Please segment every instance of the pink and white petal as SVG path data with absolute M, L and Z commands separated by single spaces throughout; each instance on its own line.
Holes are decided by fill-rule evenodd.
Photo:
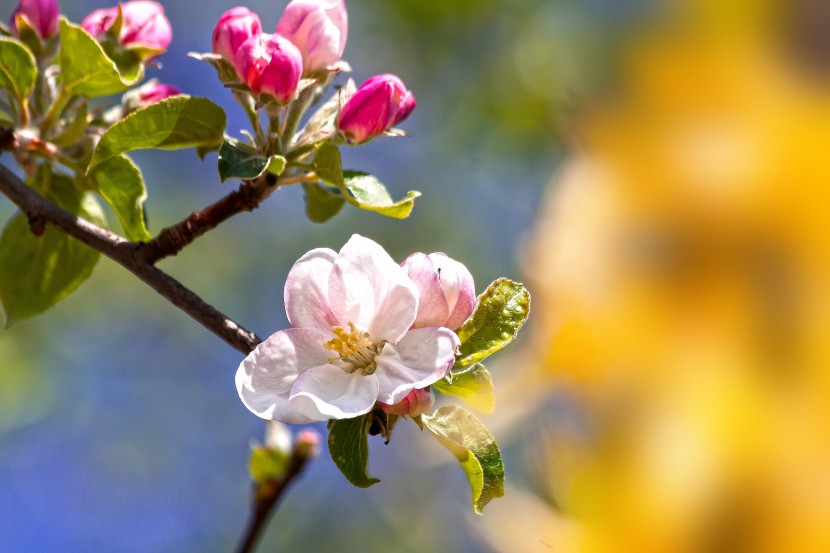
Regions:
M 475 286 L 473 278 L 466 266 L 442 253 L 431 253 L 429 256 L 437 270 L 440 269 L 440 282 L 449 306 L 450 315 L 442 326 L 455 330 L 471 315 L 475 307 L 477 299 L 475 292 Z
M 299 376 L 313 367 L 325 364 L 330 353 L 322 345 L 326 337 L 314 329 L 288 329 L 275 333 L 263 342 L 241 362 L 235 377 L 236 386 L 242 403 L 253 413 L 262 418 L 297 424 L 310 422 L 313 420 L 297 412 L 288 402 L 291 389 Z
M 373 375 L 364 375 L 359 371 L 348 373 L 334 365 L 326 364 L 307 371 L 295 381 L 289 400 L 290 405 L 298 412 L 311 419 L 319 420 L 352 418 L 369 412 L 377 401 L 378 391 L 378 379 Z
M 402 266 L 419 291 L 419 304 L 417 316 L 413 327 L 445 326 L 450 313 L 449 307 L 439 279 L 439 274 L 430 257 L 423 253 L 414 253 L 405 259 Z
M 333 314 L 342 324 L 353 323 L 359 328 L 368 332 L 374 341 L 386 340 L 395 344 L 410 327 L 416 318 L 418 307 L 418 290 L 401 266 L 397 264 L 381 246 L 370 239 L 354 234 L 340 251 L 334 263 L 329 283 L 329 303 Z
M 284 291 L 284 301 L 289 323 L 296 328 L 312 328 L 329 335 L 332 327 L 339 324 L 330 311 L 328 297 L 329 279 L 337 253 L 332 250 L 325 248 L 319 248 L 310 251 L 300 258 L 292 267 L 286 280 Z
M 380 354 L 375 359 L 377 366 L 376 375 L 380 384 L 378 400 L 388 404 L 397 404 L 413 389 L 426 387 L 444 377 L 454 364 L 456 351 L 460 344 L 458 337 L 449 329 L 441 327 L 426 327 L 410 330 L 396 345 L 386 344 Z

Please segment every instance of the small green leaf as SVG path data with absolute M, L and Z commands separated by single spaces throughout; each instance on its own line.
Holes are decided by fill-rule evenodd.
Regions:
M 523 285 L 502 277 L 493 282 L 479 298 L 474 313 L 456 332 L 461 341 L 461 345 L 454 370 L 479 362 L 512 342 L 527 319 L 530 307 L 530 295 Z
M 345 203 L 345 201 L 339 191 L 321 184 L 303 183 L 304 196 L 306 207 L 306 214 L 310 221 L 317 223 L 323 223 L 335 216 L 340 210 Z
M 89 180 L 95 189 L 113 209 L 121 224 L 126 237 L 133 241 L 149 241 L 151 237 L 146 226 L 143 204 L 147 196 L 145 184 L 139 168 L 124 154 L 110 159 L 98 165 L 89 175 Z
M 18 214 L 8 224 L 0 237 L 0 303 L 5 314 L 7 326 L 42 313 L 62 300 L 79 287 L 91 274 L 99 258 L 98 253 L 65 234 L 48 226 L 41 237 L 32 235 L 26 215 Z M 41 171 L 41 179 L 50 181 L 36 183 L 38 189 L 48 189 L 47 197 L 64 208 L 98 225 L 105 226 L 105 220 L 100 207 L 91 194 L 80 194 L 69 177 Z
M 226 116 L 222 108 L 205 98 L 177 95 L 135 111 L 119 122 L 108 129 L 103 135 L 93 154 L 88 171 L 107 160 L 129 151 L 151 148 L 164 149 L 178 149 L 192 147 L 220 145 L 223 139 L 223 133 L 226 123 Z
M 255 447 L 252 451 L 249 463 L 249 471 L 252 479 L 257 483 L 262 483 L 271 480 L 275 480 L 284 476 L 287 468 L 289 459 L 285 452 L 272 449 L 265 447 Z
M 0 37 L 0 87 L 7 91 L 19 102 L 25 102 L 35 83 L 37 75 L 37 69 L 35 57 L 29 49 L 20 41 L 10 37 Z
M 61 147 L 68 147 L 77 144 L 80 139 L 87 128 L 88 108 L 86 103 L 83 103 L 77 110 L 72 121 L 63 128 L 58 136 L 49 141 Z
M 121 92 L 140 81 L 143 76 L 143 70 L 134 71 L 127 75 L 121 75 L 115 62 L 107 56 L 101 45 L 81 27 L 61 18 L 60 23 L 61 48 L 59 54 L 60 72 L 65 89 L 72 94 L 93 98 Z
M 443 379 L 433 384 L 434 388 L 442 394 L 461 398 L 476 410 L 487 413 L 493 413 L 495 406 L 494 389 L 490 372 L 481 364 L 477 363 L 461 374 L 452 378 L 452 384 Z
M 472 494 L 472 503 L 475 513 L 480 514 L 485 506 L 493 499 L 504 495 L 504 467 L 501 454 L 496 441 L 490 433 L 473 414 L 459 407 L 447 406 L 439 409 L 431 415 L 422 415 L 423 424 L 459 461 L 470 483 Z
M 239 141 L 226 136 L 219 149 L 218 156 L 218 172 L 222 182 L 232 178 L 246 180 L 258 178 L 267 171 L 276 175 L 281 174 L 287 162 L 286 158 L 276 155 L 267 158 L 258 154 L 249 146 Z
M 367 488 L 380 481 L 368 474 L 368 443 L 367 434 L 372 420 L 370 412 L 369 414 L 354 418 L 334 420 L 330 422 L 329 427 L 330 431 L 328 439 L 329 451 L 336 466 L 353 485 L 362 488 Z
M 418 191 L 410 191 L 404 199 L 397 202 L 393 201 L 386 188 L 376 177 L 365 173 L 353 171 L 343 171 L 340 154 L 337 147 L 329 143 L 323 143 L 317 147 L 314 163 L 315 170 L 321 179 L 338 188 L 349 203 L 361 209 L 376 212 L 385 216 L 399 219 L 408 218 L 414 206 L 414 199 L 421 195 Z

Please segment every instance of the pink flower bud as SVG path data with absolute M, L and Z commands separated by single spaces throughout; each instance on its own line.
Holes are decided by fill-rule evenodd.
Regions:
M 428 387 L 423 389 L 414 389 L 401 401 L 394 405 L 390 405 L 380 402 L 379 405 L 384 412 L 391 415 L 406 416 L 416 417 L 424 413 L 430 409 L 434 402 L 434 395 Z
M 56 0 L 21 0 L 12 15 L 10 25 L 11 29 L 16 32 L 17 28 L 16 20 L 18 15 L 24 16 L 31 26 L 36 30 L 40 37 L 44 39 L 49 37 L 57 32 L 60 12 Z
M 213 30 L 212 41 L 213 52 L 221 56 L 226 60 L 233 63 L 235 53 L 247 39 L 261 33 L 261 25 L 259 17 L 247 8 L 243 7 L 235 7 L 223 13 Z
M 276 32 L 291 41 L 301 52 L 304 63 L 304 73 L 309 74 L 323 71 L 332 67 L 341 59 L 346 43 L 348 31 L 348 19 L 344 0 L 293 0 L 286 8 L 278 24 Z
M 129 112 L 154 104 L 166 98 L 181 94 L 179 89 L 171 85 L 160 83 L 156 80 L 152 79 L 140 87 L 132 90 L 125 94 L 122 101 L 126 111 Z
M 419 308 L 413 328 L 423 327 L 440 326 L 455 330 L 472 314 L 476 303 L 475 287 L 472 275 L 463 264 L 441 253 L 426 254 L 422 253 L 415 253 L 406 258 L 402 264 L 408 275 L 419 290 Z
M 338 128 L 349 144 L 360 144 L 382 134 L 390 128 L 404 120 L 416 106 L 415 98 L 398 77 L 388 74 L 374 76 L 366 81 L 345 104 L 340 111 L 337 124 Z
M 172 39 L 172 29 L 169 22 L 165 16 L 163 7 L 157 2 L 149 0 L 133 0 L 121 4 L 123 22 L 118 41 L 123 47 L 143 47 L 155 50 L 166 50 Z M 82 21 L 81 26 L 94 37 L 99 37 L 111 28 L 118 15 L 118 7 L 103 9 L 99 9 L 92 12 Z
M 321 439 L 318 432 L 311 428 L 304 428 L 297 433 L 295 444 L 295 448 L 299 456 L 307 458 L 317 457 L 320 452 L 320 443 Z
M 286 39 L 278 35 L 263 34 L 250 37 L 241 45 L 234 56 L 234 65 L 239 76 L 255 94 L 268 94 L 274 97 L 280 103 L 284 103 L 292 99 L 296 92 L 302 73 L 302 58 L 298 49 Z

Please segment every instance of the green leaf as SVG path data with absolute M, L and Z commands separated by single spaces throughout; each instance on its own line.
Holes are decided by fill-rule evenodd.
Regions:
M 145 184 L 139 168 L 125 154 L 111 159 L 98 165 L 89 175 L 89 180 L 95 189 L 113 209 L 121 224 L 126 237 L 132 241 L 147 241 L 151 238 L 146 225 L 143 205 L 147 195 Z
M 479 298 L 474 313 L 456 332 L 461 342 L 458 356 L 454 369 L 469 366 L 482 360 L 511 343 L 527 319 L 530 307 L 530 295 L 523 285 L 502 277 L 493 282 Z
M 77 110 L 72 121 L 62 129 L 58 136 L 49 141 L 61 147 L 68 147 L 77 144 L 80 139 L 83 135 L 87 128 L 88 122 L 88 108 L 86 103 L 83 103 Z
M 182 95 L 169 98 L 135 111 L 108 129 L 103 135 L 93 154 L 88 171 L 107 160 L 129 151 L 151 148 L 164 149 L 177 149 L 204 146 L 219 146 L 223 139 L 223 134 L 226 124 L 226 116 L 222 108 L 207 99 Z
M 91 274 L 99 258 L 98 253 L 65 234 L 50 227 L 39 237 L 32 235 L 26 215 L 18 214 L 8 224 L 0 237 L 0 303 L 5 314 L 7 326 L 42 313 L 62 300 L 79 287 Z M 100 207 L 91 194 L 80 194 L 75 188 L 71 179 L 61 175 L 51 175 L 42 170 L 44 183 L 38 183 L 37 188 L 48 188 L 47 197 L 62 207 L 96 224 L 104 226 L 105 220 Z
M 132 71 L 127 75 L 121 75 L 115 62 L 107 56 L 101 45 L 81 27 L 61 18 L 60 27 L 61 48 L 58 56 L 64 87 L 68 93 L 93 98 L 118 93 L 123 91 L 140 81 L 143 76 L 143 70 Z
M 493 413 L 495 406 L 494 389 L 490 372 L 481 364 L 477 363 L 460 375 L 452 377 L 452 384 L 443 379 L 433 384 L 434 388 L 442 394 L 461 398 L 476 410 L 487 413 Z
M 37 69 L 35 57 L 29 49 L 20 41 L 9 37 L 0 37 L 0 87 L 9 92 L 11 96 L 20 103 L 24 103 L 35 84 L 37 74 Z
M 504 467 L 500 451 L 494 437 L 473 414 L 459 407 L 447 406 L 439 409 L 431 415 L 422 415 L 423 424 L 459 461 L 470 483 L 472 494 L 472 503 L 475 513 L 480 514 L 485 506 L 493 499 L 504 495 Z
M 274 155 L 269 158 L 259 155 L 251 148 L 237 140 L 226 137 L 219 148 L 218 157 L 218 169 L 220 178 L 222 182 L 232 178 L 246 180 L 258 178 L 267 171 L 276 175 L 281 174 L 285 167 L 287 160 L 283 156 Z
M 285 473 L 288 467 L 288 457 L 285 452 L 272 449 L 265 447 L 255 447 L 252 451 L 249 463 L 249 470 L 251 477 L 255 482 L 260 483 L 281 478 Z
M 364 210 L 372 211 L 391 218 L 403 219 L 409 217 L 414 205 L 414 199 L 421 195 L 418 191 L 410 191 L 404 199 L 397 202 L 393 201 L 385 186 L 375 177 L 365 173 L 353 171 L 343 171 L 340 154 L 337 147 L 329 143 L 324 143 L 317 147 L 314 163 L 315 171 L 326 182 L 338 188 L 349 203 Z
M 368 474 L 368 442 L 367 435 L 371 422 L 371 413 L 360 417 L 334 420 L 330 422 L 328 442 L 330 454 L 337 467 L 352 484 L 361 488 L 367 488 L 380 481 Z
M 306 208 L 306 213 L 310 221 L 317 223 L 323 223 L 335 216 L 340 210 L 345 203 L 345 201 L 339 191 L 321 184 L 303 183 L 304 196 Z

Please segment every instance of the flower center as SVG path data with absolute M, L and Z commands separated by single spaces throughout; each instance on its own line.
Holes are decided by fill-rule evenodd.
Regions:
M 323 343 L 324 347 L 337 353 L 340 356 L 329 359 L 329 362 L 336 361 L 342 361 L 338 365 L 350 374 L 360 369 L 364 375 L 372 375 L 378 369 L 374 357 L 380 353 L 385 341 L 377 344 L 372 341 L 368 333 L 358 330 L 353 323 L 349 322 L 347 328 L 340 326 L 333 327 L 332 331 L 336 336 L 330 340 Z

